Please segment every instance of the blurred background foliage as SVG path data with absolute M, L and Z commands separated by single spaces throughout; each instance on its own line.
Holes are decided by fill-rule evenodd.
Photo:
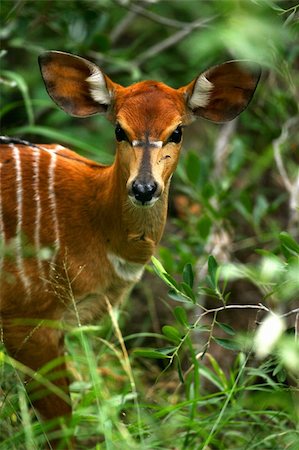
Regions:
M 155 345 L 140 333 L 154 332 L 180 347 L 181 358 L 174 358 L 182 371 L 199 373 L 220 390 L 215 378 L 223 379 L 222 370 L 231 377 L 242 364 L 232 351 L 239 349 L 224 339 L 236 331 L 254 330 L 261 317 L 255 310 L 246 309 L 246 305 L 266 304 L 266 308 L 285 314 L 298 308 L 299 291 L 298 250 L 299 228 L 299 115 L 299 16 L 298 3 L 293 1 L 255 0 L 224 0 L 216 1 L 188 0 L 73 0 L 63 1 L 1 0 L 1 79 L 1 134 L 17 136 L 36 142 L 58 142 L 100 162 L 109 163 L 113 160 L 114 131 L 105 118 L 95 117 L 84 119 L 71 118 L 57 108 L 47 96 L 37 64 L 37 56 L 45 50 L 60 50 L 77 54 L 94 61 L 116 82 L 126 85 L 141 79 L 157 79 L 177 88 L 186 84 L 210 66 L 232 59 L 249 59 L 261 63 L 263 74 L 252 103 L 240 117 L 228 124 L 216 125 L 203 120 L 194 122 L 185 133 L 182 156 L 172 184 L 169 218 L 162 244 L 157 255 L 164 266 L 154 270 L 165 282 L 165 270 L 170 277 L 164 285 L 149 271 L 133 293 L 120 319 L 126 334 L 139 333 L 128 339 L 128 347 Z M 211 442 L 195 425 L 196 410 L 192 410 L 188 431 L 177 448 L 229 448 L 296 449 L 291 438 L 278 438 L 286 427 L 293 427 L 298 419 L 298 407 L 287 397 L 292 413 L 280 422 L 269 416 L 260 441 L 247 439 L 247 446 L 241 447 L 233 425 L 222 444 L 217 439 L 212 447 L 201 447 L 199 442 Z M 267 384 L 274 373 L 281 375 L 279 381 L 298 376 L 298 348 L 287 334 L 277 348 L 276 359 L 250 368 L 244 385 L 259 377 Z M 243 310 L 222 311 L 216 316 L 221 326 L 215 327 L 215 315 L 206 315 L 203 330 L 194 325 L 194 353 L 190 352 L 190 341 L 178 344 L 176 332 L 168 328 L 161 334 L 162 325 L 184 327 L 189 323 L 188 334 L 198 314 L 194 301 L 206 308 L 222 307 L 226 302 L 245 306 Z M 176 426 L 164 407 L 158 418 L 156 433 L 161 442 L 167 442 Z M 245 428 L 251 418 L 251 438 L 255 433 L 261 412 L 254 417 L 251 412 L 261 399 L 253 390 L 242 404 L 248 413 Z M 138 368 L 144 378 L 144 386 L 154 380 L 163 364 L 155 366 L 145 360 Z M 201 348 L 208 353 L 207 369 L 198 369 L 195 356 Z M 170 372 L 167 386 L 159 386 L 159 394 L 166 402 L 170 383 L 177 382 L 176 371 Z M 298 335 L 298 316 L 288 314 L 284 326 Z M 284 402 L 281 398 L 268 397 L 270 409 L 279 410 Z M 186 300 L 186 320 L 175 302 L 180 296 Z M 183 285 L 174 284 L 176 294 L 168 298 L 169 279 L 174 283 L 183 278 Z M 195 374 L 186 391 L 187 402 L 191 398 L 196 379 Z M 174 411 L 179 412 L 180 429 L 184 430 L 186 417 L 176 405 Z M 201 414 L 202 430 L 208 429 L 210 416 Z M 158 433 L 159 417 L 171 426 Z M 190 434 L 193 425 L 200 437 L 198 443 Z M 196 288 L 190 282 L 190 262 Z M 150 441 L 149 448 L 166 448 Z M 274 428 L 277 432 L 272 439 L 265 439 Z M 172 404 L 182 400 L 175 393 Z M 140 350 L 139 356 L 146 356 L 146 350 Z M 241 412 L 234 410 L 234 418 Z M 230 419 L 226 417 L 226 430 Z M 218 335 L 218 341 L 210 338 Z

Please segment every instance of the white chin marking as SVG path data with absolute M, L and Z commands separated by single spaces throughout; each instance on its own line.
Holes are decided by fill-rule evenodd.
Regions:
M 152 198 L 151 200 L 143 203 L 135 198 L 134 196 L 129 196 L 129 198 L 132 204 L 137 207 L 142 208 L 150 208 L 155 204 L 159 197 Z

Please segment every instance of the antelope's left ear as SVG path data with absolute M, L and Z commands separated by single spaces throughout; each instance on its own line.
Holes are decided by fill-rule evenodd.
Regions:
M 244 110 L 248 105 L 252 98 L 260 78 L 261 72 L 259 65 L 250 63 L 246 61 L 231 61 L 211 68 L 200 75 L 188 85 L 180 89 L 185 95 L 187 106 L 192 111 L 193 115 L 203 117 L 214 122 L 224 122 L 232 120 Z
M 39 56 L 39 62 L 42 75 L 48 94 L 57 105 L 66 112 L 71 115 L 81 117 L 86 117 L 98 113 L 106 113 L 112 102 L 114 93 L 120 86 L 111 80 L 104 74 L 100 68 L 93 63 L 81 57 L 67 53 L 56 51 L 48 51 Z

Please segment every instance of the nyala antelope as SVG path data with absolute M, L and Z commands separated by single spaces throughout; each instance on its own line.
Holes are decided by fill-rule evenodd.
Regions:
M 59 145 L 32 144 L 18 139 L 3 137 L 0 155 L 0 280 L 1 336 L 10 355 L 31 369 L 35 373 L 52 360 L 59 357 L 61 362 L 42 374 L 63 391 L 62 397 L 51 391 L 45 392 L 45 385 L 29 378 L 25 386 L 39 414 L 47 420 L 71 414 L 68 384 L 63 356 L 63 328 L 51 324 L 74 321 L 75 313 L 83 324 L 101 317 L 108 303 L 117 304 L 141 277 L 145 266 L 150 260 L 161 238 L 166 220 L 169 184 L 179 158 L 184 128 L 199 116 L 218 123 L 232 120 L 246 108 L 254 93 L 260 76 L 260 68 L 245 62 L 232 61 L 210 68 L 185 86 L 175 89 L 157 81 L 144 81 L 125 87 L 112 81 L 97 65 L 83 58 L 62 52 L 50 51 L 40 56 L 39 62 L 43 79 L 49 95 L 59 107 L 73 116 L 84 117 L 99 113 L 105 114 L 115 128 L 116 146 L 115 160 L 111 166 L 101 165 Z

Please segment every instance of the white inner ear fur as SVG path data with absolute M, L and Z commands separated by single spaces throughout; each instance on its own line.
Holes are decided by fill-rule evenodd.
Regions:
M 94 65 L 90 65 L 91 75 L 85 80 L 89 83 L 90 89 L 90 94 L 93 100 L 103 105 L 110 105 L 111 101 L 111 96 L 107 88 L 104 76 L 100 69 Z
M 193 92 L 188 102 L 191 109 L 195 109 L 201 107 L 206 107 L 208 104 L 210 99 L 211 93 L 214 87 L 213 83 L 212 83 L 208 80 L 204 74 L 201 74 L 197 79 L 194 86 Z

